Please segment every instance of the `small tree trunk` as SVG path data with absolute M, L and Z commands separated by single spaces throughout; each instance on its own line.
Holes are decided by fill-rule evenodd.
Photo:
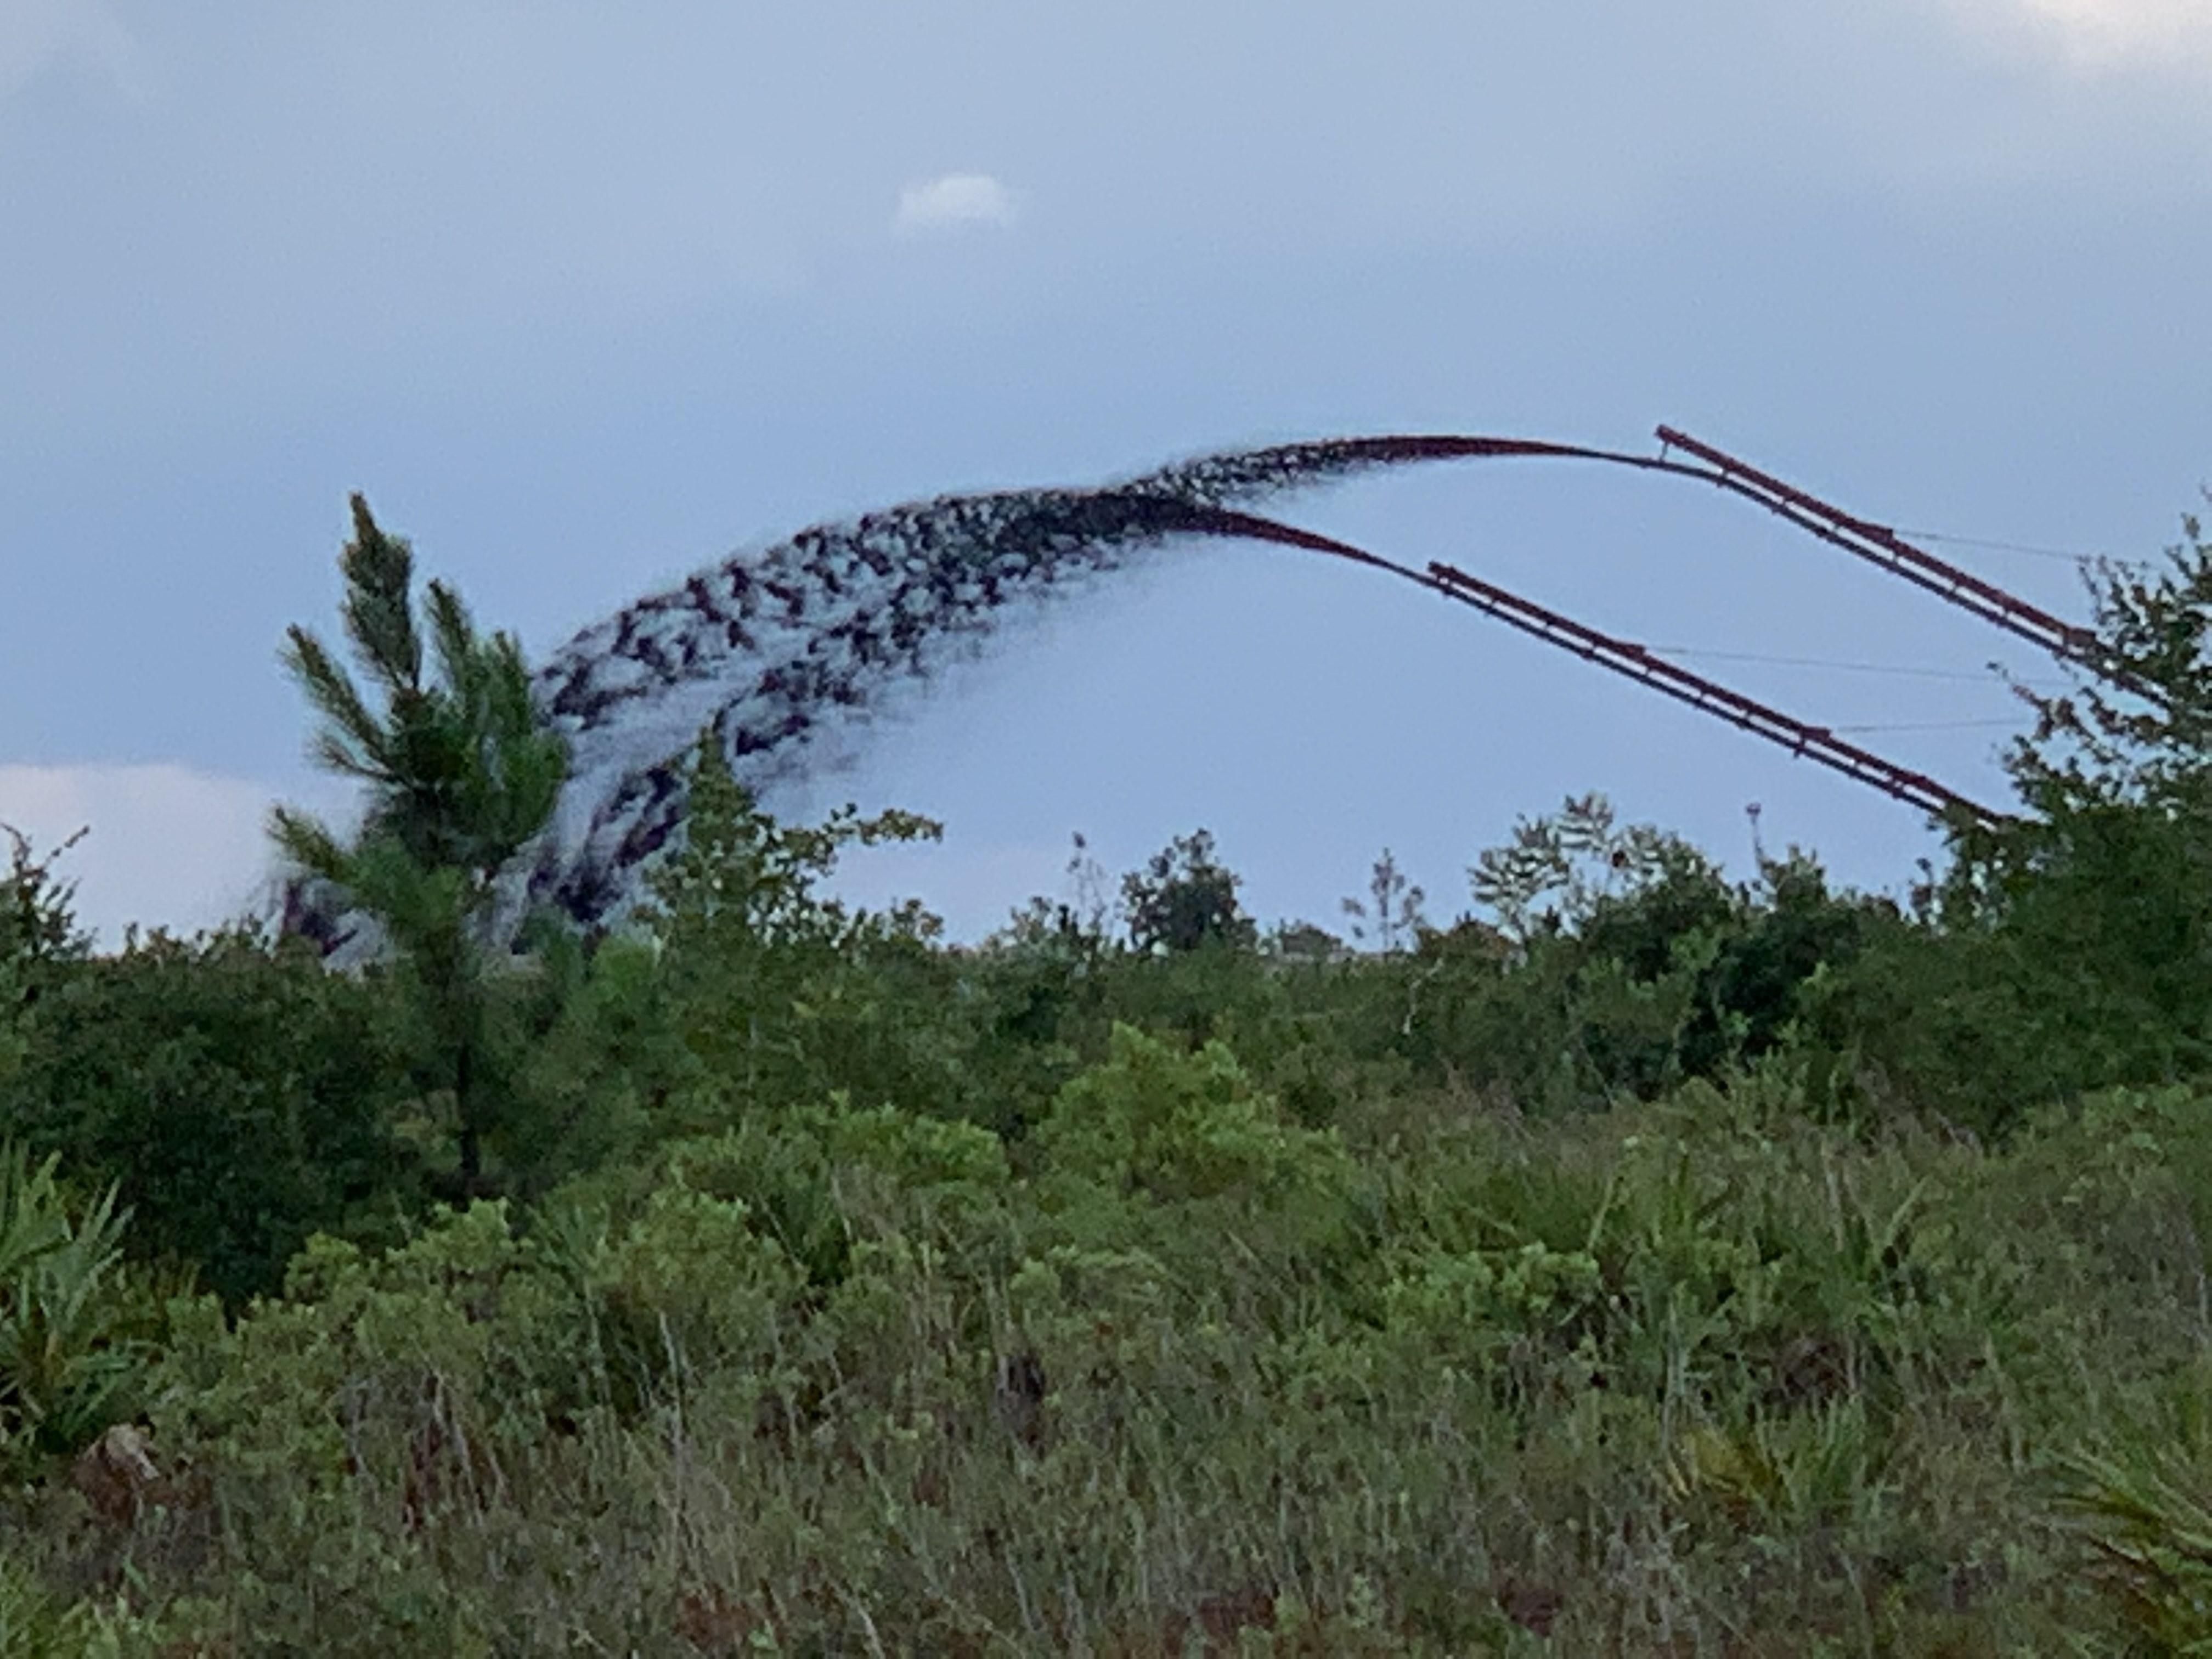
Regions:
M 463 1201 L 471 1200 L 480 1194 L 482 1172 L 482 1151 L 477 1103 L 474 1097 L 474 1042 L 465 1036 L 455 1056 L 455 1105 L 459 1121 L 459 1188 Z

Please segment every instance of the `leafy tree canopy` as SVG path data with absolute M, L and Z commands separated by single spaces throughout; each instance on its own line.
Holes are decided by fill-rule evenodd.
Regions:
M 1175 840 L 1151 858 L 1144 870 L 1129 873 L 1123 881 L 1123 898 L 1131 945 L 1140 952 L 1186 953 L 1210 942 L 1249 947 L 1257 939 L 1256 925 L 1243 910 L 1237 896 L 1242 879 L 1219 861 L 1212 835 L 1202 828 Z

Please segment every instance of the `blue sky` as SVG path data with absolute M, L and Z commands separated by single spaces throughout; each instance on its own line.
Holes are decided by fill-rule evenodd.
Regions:
M 2063 550 L 2154 555 L 2212 475 L 2212 12 L 2198 0 L 1709 0 L 1705 3 L 1040 5 L 194 4 L 0 1 L 0 818 L 49 836 L 91 823 L 72 860 L 88 919 L 204 922 L 246 896 L 269 799 L 337 799 L 302 762 L 305 713 L 275 664 L 285 623 L 331 628 L 348 489 L 538 658 L 597 617 L 734 548 L 823 519 L 940 489 L 1097 479 L 1195 450 L 1348 430 L 1486 430 L 1638 447 L 1667 420 L 1890 523 Z M 1194 825 L 1211 826 L 1261 915 L 1328 920 L 1387 843 L 1446 914 L 1465 903 L 1464 866 L 1522 815 L 1591 787 L 1742 864 L 1746 806 L 1859 884 L 1899 886 L 1935 843 L 1909 811 L 1408 588 L 1255 550 L 1206 550 L 1153 562 L 1009 630 L 994 649 L 888 710 L 785 805 L 902 804 L 947 819 L 947 842 L 857 870 L 856 892 L 917 891 L 972 934 L 1059 878 L 1072 830 L 1119 869 Z M 1978 671 L 1994 658 L 2040 673 L 2000 637 L 1741 507 L 1685 487 L 1544 466 L 1486 466 L 1364 482 L 1290 503 L 1288 514 L 1415 561 L 1441 556 L 1632 639 L 1735 655 L 1684 660 L 1816 721 L 1877 727 L 1859 740 L 1987 798 L 2014 704 Z M 2066 561 L 1951 547 L 1960 560 L 2049 605 L 2080 608 Z M 1738 659 L 1747 654 L 1919 670 L 1895 674 Z

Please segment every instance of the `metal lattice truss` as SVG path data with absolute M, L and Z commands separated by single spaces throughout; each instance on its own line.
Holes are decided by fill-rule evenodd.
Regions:
M 524 877 L 532 901 L 554 902 L 586 923 L 606 920 L 629 903 L 643 863 L 681 830 L 687 757 L 702 729 L 715 732 L 739 777 L 757 789 L 790 774 L 830 725 L 865 713 L 890 684 L 925 675 L 980 639 L 1013 609 L 1121 567 L 1181 538 L 1247 539 L 1326 554 L 1387 571 L 1484 612 L 1936 816 L 1991 818 L 1997 815 L 1923 775 L 1445 563 L 1416 568 L 1249 510 L 1285 492 L 1385 468 L 1480 458 L 1594 461 L 1717 485 L 2042 648 L 2143 696 L 2155 693 L 2112 668 L 2094 635 L 1925 552 L 1885 527 L 1848 514 L 1669 427 L 1656 456 L 1520 439 L 1442 434 L 1364 437 L 1300 443 L 1204 457 L 1102 487 L 948 495 L 805 531 L 781 543 L 732 557 L 585 630 L 555 654 L 537 677 L 540 706 L 571 743 L 572 774 L 556 821 Z

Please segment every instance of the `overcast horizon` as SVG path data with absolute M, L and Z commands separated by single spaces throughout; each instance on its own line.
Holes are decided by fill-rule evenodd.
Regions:
M 2082 614 L 2073 554 L 2155 556 L 2212 477 L 2212 323 L 2200 294 L 2212 238 L 2212 9 L 2199 0 L 1724 0 L 1658 9 L 1602 0 L 1541 9 L 1135 4 L 1093 16 L 996 3 L 914 9 L 858 0 L 771 16 L 698 4 L 191 8 L 96 0 L 0 0 L 0 817 L 47 842 L 90 823 L 68 861 L 88 922 L 210 923 L 249 896 L 269 801 L 343 802 L 304 760 L 308 713 L 276 662 L 288 623 L 333 636 L 349 489 L 538 663 L 582 627 L 700 566 L 814 522 L 951 489 L 1100 481 L 1199 451 L 1352 431 L 1486 431 L 1646 451 L 1666 421 L 1875 520 L 1959 538 L 1937 550 L 2045 605 Z M 888 709 L 775 806 L 902 805 L 945 820 L 946 842 L 861 860 L 849 891 L 917 894 L 972 938 L 1034 892 L 1060 893 L 1072 831 L 1116 872 L 1197 825 L 1212 830 L 1255 915 L 1329 925 L 1386 844 L 1445 916 L 1467 907 L 1465 866 L 1524 817 L 1592 788 L 1747 869 L 1752 802 L 1767 847 L 1807 846 L 1850 884 L 1897 890 L 1938 842 L 1911 810 L 1459 608 L 1358 571 L 1254 547 L 1179 549 L 1053 605 Z M 1712 490 L 1561 464 L 1473 463 L 1294 496 L 1279 514 L 1414 562 L 1444 557 L 1995 803 L 2020 708 L 1985 665 L 2051 673 L 2014 642 Z

